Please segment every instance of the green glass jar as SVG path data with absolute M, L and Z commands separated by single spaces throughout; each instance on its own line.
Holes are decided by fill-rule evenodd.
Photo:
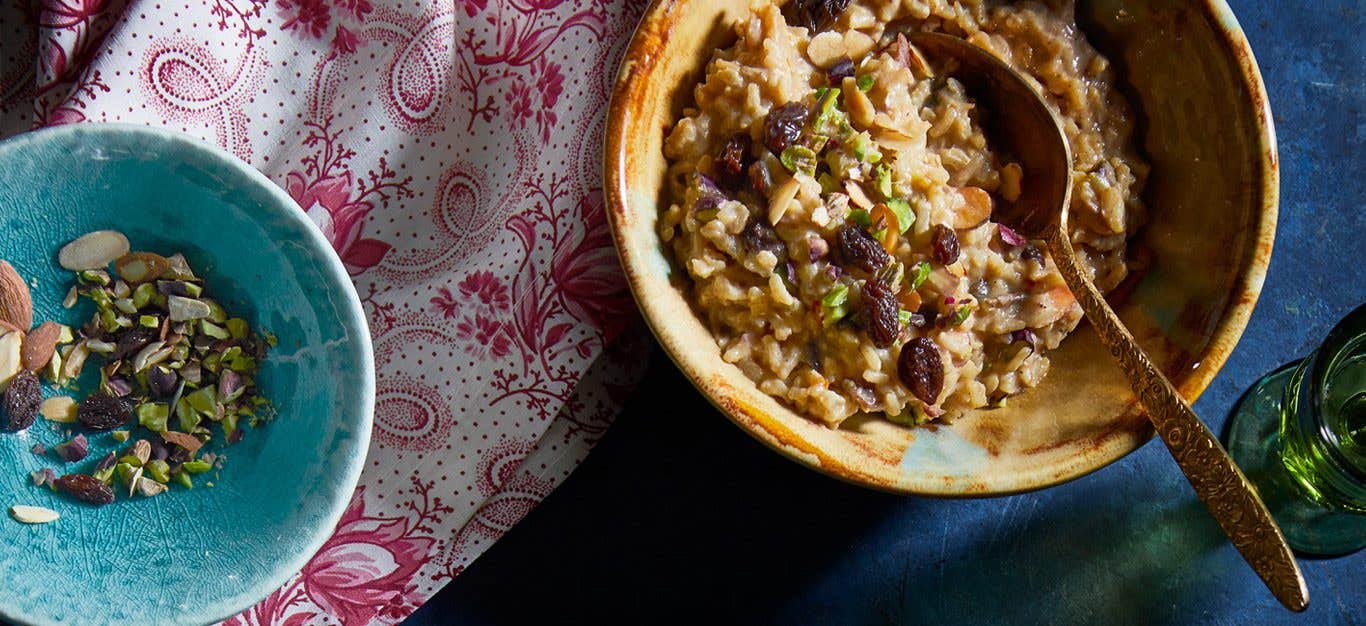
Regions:
M 1293 548 L 1308 555 L 1341 555 L 1366 547 L 1366 305 L 1362 305 L 1341 320 L 1312 354 L 1263 378 L 1244 397 L 1236 409 L 1229 431 L 1228 450 L 1257 488 Z

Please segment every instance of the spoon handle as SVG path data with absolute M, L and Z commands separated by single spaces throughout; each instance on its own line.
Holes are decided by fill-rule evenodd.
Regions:
M 1218 441 L 1160 370 L 1154 365 L 1098 291 L 1085 277 L 1077 263 L 1071 242 L 1059 225 L 1053 224 L 1042 233 L 1048 248 L 1067 285 L 1079 302 L 1102 342 L 1121 365 L 1134 391 L 1162 440 L 1196 492 L 1234 546 L 1282 604 L 1293 611 L 1303 611 L 1308 605 L 1308 593 L 1305 582 L 1286 540 L 1257 493 Z

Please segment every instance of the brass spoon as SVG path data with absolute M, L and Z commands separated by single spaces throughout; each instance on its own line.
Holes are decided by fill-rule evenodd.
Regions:
M 1019 199 L 1010 206 L 999 206 L 992 217 L 1030 238 L 1043 240 L 1066 283 L 1111 354 L 1119 361 L 1134 391 L 1164 443 L 1199 496 L 1239 552 L 1282 604 L 1293 611 L 1303 611 L 1308 605 L 1307 587 L 1287 542 L 1257 493 L 1212 433 L 1139 346 L 1101 294 L 1084 276 L 1066 232 L 1071 192 L 1071 149 L 1056 117 L 1024 79 L 992 54 L 959 38 L 940 33 L 909 33 L 909 41 L 932 59 L 957 61 L 957 69 L 951 72 L 994 115 L 993 136 L 1020 161 L 1025 175 Z

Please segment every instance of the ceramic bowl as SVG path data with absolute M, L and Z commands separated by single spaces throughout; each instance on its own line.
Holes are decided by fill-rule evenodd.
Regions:
M 96 508 L 31 485 L 28 472 L 50 466 L 58 473 L 89 470 L 102 454 L 119 446 L 106 434 L 89 433 L 92 454 L 85 462 L 62 465 L 52 452 L 40 457 L 30 450 L 36 441 L 52 448 L 71 432 L 42 419 L 22 433 L 0 433 L 0 509 L 24 503 L 56 509 L 62 518 L 50 524 L 25 526 L 2 514 L 0 617 L 22 624 L 202 624 L 231 616 L 266 596 L 301 568 L 332 531 L 356 485 L 368 446 L 374 399 L 372 351 L 364 315 L 349 277 L 324 236 L 287 194 L 257 171 L 214 147 L 184 135 L 139 126 L 81 124 L 22 134 L 0 144 L 0 253 L 34 286 L 35 318 L 80 325 L 81 315 L 60 306 L 72 277 L 55 262 L 58 248 L 87 231 L 113 228 L 125 233 L 136 249 L 183 254 L 226 308 L 278 337 L 256 380 L 278 410 L 278 418 L 248 433 L 238 444 L 215 449 L 229 457 L 221 473 L 200 475 L 193 490 L 177 488 L 150 499 L 121 497 L 114 504 Z
M 664 138 L 685 107 L 711 53 L 735 40 L 731 26 L 746 13 L 746 3 L 727 0 L 654 0 L 629 46 L 614 90 L 605 145 L 605 177 L 616 244 L 633 293 L 651 328 L 678 366 L 715 405 L 745 431 L 794 460 L 841 479 L 888 491 L 941 496 L 981 496 L 1013 493 L 1058 484 L 1105 466 L 1142 445 L 1153 433 L 1120 372 L 1089 327 L 1083 325 L 1053 353 L 1051 370 L 1042 385 L 1010 400 L 1008 408 L 975 412 L 949 426 L 909 429 L 878 419 L 853 419 L 835 431 L 795 413 L 762 392 L 735 367 L 723 361 L 714 340 L 686 299 L 687 275 L 674 264 L 656 233 L 665 180 Z M 1145 197 L 1153 215 L 1136 239 L 1153 253 L 1153 265 L 1117 310 L 1130 330 L 1186 397 L 1194 400 L 1217 373 L 1242 333 L 1262 285 L 1271 252 L 1277 213 L 1278 174 L 1275 140 L 1265 90 L 1246 39 L 1226 4 L 1218 0 L 1081 0 L 1078 19 L 1090 40 L 1116 64 L 1142 119 L 1137 136 L 1154 167 Z

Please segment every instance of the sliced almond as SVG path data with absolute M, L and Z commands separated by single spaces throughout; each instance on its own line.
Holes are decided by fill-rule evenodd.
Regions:
M 933 77 L 933 71 L 928 62 L 916 46 L 908 43 L 905 46 L 907 51 L 906 58 L 906 65 L 918 79 L 927 79 Z
M 31 328 L 33 320 L 33 308 L 29 286 L 17 272 L 8 262 L 0 260 L 0 319 L 13 328 L 24 330 Z
M 876 45 L 876 41 L 870 36 L 858 30 L 849 30 L 843 36 L 843 41 L 844 53 L 852 59 L 858 60 L 868 54 Z
M 73 380 L 78 378 L 90 353 L 89 349 L 84 341 L 73 345 L 70 353 L 66 356 L 62 365 L 61 374 L 62 382 Z
M 851 181 L 846 181 L 845 185 L 845 189 L 848 194 L 850 201 L 860 208 L 867 210 L 871 210 L 874 204 L 867 196 L 858 184 Z
M 0 392 L 5 391 L 8 387 L 10 380 L 22 370 L 22 361 L 21 350 L 23 338 L 23 333 L 16 331 L 12 331 L 0 337 Z
M 973 186 L 959 187 L 957 191 L 963 201 L 954 213 L 951 227 L 960 230 L 974 228 L 987 221 L 992 211 L 992 199 L 988 192 L 978 187 Z
M 69 309 L 73 307 L 77 302 L 79 294 L 77 287 L 73 285 L 68 291 L 62 302 L 63 308 Z
M 75 423 L 77 419 L 77 405 L 72 398 L 65 396 L 55 396 L 45 399 L 40 406 L 40 414 L 49 421 L 57 423 Z
M 122 233 L 111 230 L 102 230 L 88 233 L 70 242 L 59 251 L 59 264 L 64 268 L 71 271 L 96 270 L 105 268 L 112 262 L 130 251 L 129 241 Z
M 876 115 L 876 111 L 872 102 L 864 92 L 857 88 L 856 80 L 852 77 L 844 77 L 842 84 L 842 94 L 845 106 L 849 112 L 851 120 L 863 128 L 867 128 L 871 126 Z
M 62 326 L 52 321 L 47 321 L 32 332 L 28 334 L 22 345 L 22 368 L 36 373 L 48 364 L 55 352 L 56 347 L 61 335 Z
M 807 56 L 816 67 L 823 69 L 827 69 L 846 54 L 842 37 L 839 33 L 832 31 L 827 31 L 818 34 L 811 39 L 807 47 Z
M 155 280 L 163 276 L 170 268 L 169 260 L 157 254 L 145 252 L 132 252 L 119 257 L 115 262 L 115 266 L 120 278 L 132 284 L 138 284 Z
M 43 524 L 55 521 L 60 518 L 60 514 L 53 510 L 43 507 L 23 505 L 15 505 L 9 508 L 11 516 L 17 521 L 27 524 Z
M 785 214 L 791 202 L 795 199 L 800 187 L 799 180 L 794 176 L 787 179 L 775 189 L 769 201 L 768 214 L 769 223 L 776 226 Z

